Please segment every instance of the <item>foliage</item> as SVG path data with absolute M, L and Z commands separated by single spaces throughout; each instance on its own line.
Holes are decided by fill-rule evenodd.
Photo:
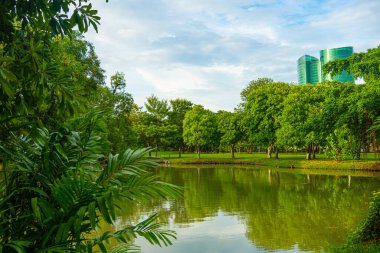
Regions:
M 280 123 L 279 118 L 283 110 L 284 105 L 283 101 L 289 92 L 290 88 L 288 84 L 284 83 L 274 82 L 262 83 L 264 79 L 258 79 L 257 84 L 251 88 L 249 93 L 247 94 L 245 106 L 246 114 L 244 120 L 249 139 L 253 143 L 259 145 L 268 147 L 270 158 L 270 151 L 272 147 L 277 145 L 276 131 L 280 128 Z
M 260 87 L 274 82 L 272 79 L 268 78 L 259 78 L 256 80 L 252 80 L 247 86 L 247 87 L 242 90 L 241 94 L 241 98 L 244 104 L 246 102 L 249 95 L 252 91 Z
M 220 143 L 223 144 L 230 145 L 231 147 L 231 155 L 233 159 L 234 157 L 234 151 L 236 143 L 237 143 L 242 139 L 243 135 L 242 127 L 241 126 L 242 114 L 238 112 L 233 113 L 224 111 L 219 113 L 218 114 L 218 130 L 221 135 Z
M 168 120 L 170 125 L 178 127 L 177 128 L 177 130 L 173 132 L 172 139 L 172 143 L 170 143 L 172 147 L 177 147 L 179 152 L 179 156 L 180 158 L 184 148 L 183 131 L 183 121 L 185 117 L 187 111 L 191 110 L 193 106 L 193 104 L 190 100 L 183 99 L 177 98 L 179 99 L 170 100 L 171 110 L 169 114 Z
M 112 93 L 115 94 L 118 90 L 119 92 L 124 90 L 126 86 L 125 74 L 122 72 L 116 72 L 115 74 L 111 76 L 111 82 L 110 82 L 112 89 Z
M 372 197 L 367 217 L 363 220 L 356 230 L 353 233 L 350 239 L 352 243 L 380 243 L 380 192 L 375 192 Z
M 90 0 L 77 0 L 61 1 L 39 0 L 21 1 L 13 0 L 1 1 L 0 16 L 0 23 L 2 24 L 0 32 L 0 41 L 5 41 L 7 44 L 19 36 L 15 31 L 29 28 L 34 31 L 47 32 L 51 33 L 53 36 L 58 35 L 71 35 L 75 27 L 81 32 L 87 32 L 88 28 L 92 26 L 96 31 L 100 18 L 97 14 L 97 11 L 93 9 Z
M 376 253 L 380 252 L 380 244 L 348 244 L 343 246 L 330 248 L 327 251 L 327 252 L 332 253 Z
M 148 146 L 154 145 L 156 152 L 156 156 L 157 158 L 158 147 L 162 144 L 170 143 L 172 138 L 178 130 L 176 126 L 171 124 L 168 119 L 169 115 L 170 107 L 168 104 L 167 100 L 159 100 L 157 96 L 151 95 L 153 96 L 148 97 L 145 105 L 147 112 L 142 114 L 142 120 L 140 121 L 140 125 L 138 125 L 141 136 L 145 139 Z
M 201 107 L 203 106 L 195 105 L 191 110 L 186 113 L 183 123 L 183 134 L 184 142 L 188 145 L 196 147 L 198 156 L 200 159 L 200 151 L 201 147 L 205 147 L 207 145 L 213 145 L 215 141 L 217 134 L 217 129 L 216 118 L 214 114 L 210 111 Z
M 51 1 L 47 0 L 16 1 L 12 0 L 0 2 L 0 121 L 0 157 L 1 167 L 0 210 L 0 252 L 91 252 L 96 245 L 102 252 L 107 252 L 105 245 L 112 238 L 126 245 L 124 250 L 137 251 L 131 244 L 136 236 L 143 236 L 153 244 L 168 245 L 175 232 L 162 229 L 154 215 L 134 225 L 129 225 L 115 232 L 108 231 L 94 238 L 91 234 L 99 225 L 100 220 L 112 224 L 116 219 L 119 207 L 117 201 L 129 202 L 179 196 L 179 188 L 159 181 L 150 171 L 156 165 L 144 157 L 148 149 L 133 151 L 129 149 L 119 155 L 111 153 L 110 143 L 104 138 L 112 134 L 107 127 L 110 122 L 125 123 L 120 120 L 104 120 L 107 115 L 111 118 L 123 117 L 132 110 L 133 102 L 132 96 L 123 90 L 125 83 L 123 78 L 113 78 L 114 92 L 104 87 L 104 72 L 91 44 L 85 41 L 73 28 L 85 33 L 91 25 L 96 31 L 99 18 L 88 0 Z M 103 110 L 95 109 L 98 104 Z M 120 246 L 114 252 L 121 252 Z
M 311 159 L 311 154 L 314 150 L 315 145 L 321 142 L 323 138 L 319 133 L 321 133 L 321 124 L 320 124 L 322 108 L 323 96 L 321 91 L 324 87 L 320 86 L 305 85 L 305 86 L 294 86 L 285 100 L 282 114 L 279 119 L 281 126 L 276 132 L 277 140 L 281 145 L 290 147 L 293 146 L 300 148 L 301 147 L 307 147 L 307 159 Z
M 112 144 L 112 149 L 116 152 L 121 152 L 129 147 L 133 147 L 137 146 L 137 135 L 132 126 L 132 120 L 131 116 L 137 109 L 137 105 L 135 105 L 132 95 L 126 91 L 126 84 L 123 72 L 117 72 L 117 75 L 111 76 L 111 88 L 104 86 L 98 88 L 98 92 L 94 98 L 92 103 L 97 105 L 102 108 L 107 109 L 108 113 L 107 118 L 107 129 L 105 132 L 106 137 Z
M 332 61 L 324 65 L 324 71 L 333 75 L 337 74 L 345 70 L 356 78 L 363 78 L 366 83 L 375 83 L 379 84 L 380 76 L 380 45 L 375 48 L 369 49 L 364 53 L 355 53 L 348 58 L 342 59 L 336 61 Z
M 14 139 L 12 145 L 8 147 L 0 146 L 1 152 L 7 156 L 2 171 L 4 175 L 0 195 L 0 214 L 2 222 L 0 226 L 0 247 L 5 252 L 37 252 L 42 251 L 69 252 L 73 251 L 90 252 L 93 246 L 98 245 L 102 252 L 106 252 L 104 244 L 109 238 L 114 238 L 121 242 L 131 244 L 131 239 L 138 235 L 142 236 L 155 244 L 169 244 L 174 235 L 172 231 L 161 230 L 159 224 L 155 224 L 155 215 L 133 226 L 129 226 L 115 232 L 107 232 L 93 239 L 89 239 L 88 234 L 98 226 L 100 219 L 111 224 L 115 221 L 118 207 L 116 201 L 137 201 L 159 197 L 178 196 L 179 192 L 178 188 L 158 181 L 156 176 L 152 175 L 148 171 L 156 166 L 153 162 L 145 159 L 146 148 L 136 151 L 128 150 L 120 155 L 110 155 L 106 158 L 103 154 L 109 150 L 109 145 L 98 136 L 94 135 L 97 121 L 101 117 L 96 113 L 74 123 L 81 131 L 73 131 L 68 128 L 63 128 L 56 132 L 51 132 L 43 128 L 37 128 L 29 135 Z M 106 163 L 99 163 L 104 159 Z
M 355 159 L 357 151 L 360 147 L 360 144 L 355 136 L 350 131 L 346 125 L 334 130 L 333 134 L 331 134 L 326 138 L 327 142 L 326 148 L 325 152 L 328 157 L 331 157 L 337 160 L 350 159 Z

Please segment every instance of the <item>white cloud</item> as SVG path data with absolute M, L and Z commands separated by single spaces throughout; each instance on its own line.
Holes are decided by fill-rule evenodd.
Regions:
M 102 1 L 95 1 L 94 5 L 102 19 L 98 34 L 91 32 L 85 35 L 94 45 L 108 76 L 118 71 L 123 71 L 126 75 L 128 88 L 139 105 L 143 105 L 146 97 L 155 94 L 162 98 L 172 99 L 178 97 L 186 98 L 214 110 L 232 110 L 240 101 L 240 92 L 250 80 L 261 77 L 269 77 L 279 81 L 296 82 L 296 60 L 304 54 L 318 55 L 320 49 L 351 45 L 358 51 L 377 46 L 380 40 L 380 29 L 379 22 L 380 2 L 375 0 L 351 0 L 303 1 L 287 0 L 283 1 L 213 0 L 174 1 L 164 0 L 151 1 L 145 0 L 113 0 L 106 4 Z

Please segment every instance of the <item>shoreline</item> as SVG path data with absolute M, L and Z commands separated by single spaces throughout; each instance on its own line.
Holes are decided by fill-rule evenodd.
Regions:
M 281 158 L 277 159 L 271 158 L 234 158 L 236 159 L 228 158 L 199 158 L 155 158 L 151 158 L 160 164 L 173 165 L 239 165 L 262 166 L 266 166 L 278 168 L 295 169 L 307 169 L 330 170 L 340 170 L 363 171 L 367 171 L 380 172 L 380 161 L 356 160 L 344 160 L 340 161 L 323 159 L 306 160 Z

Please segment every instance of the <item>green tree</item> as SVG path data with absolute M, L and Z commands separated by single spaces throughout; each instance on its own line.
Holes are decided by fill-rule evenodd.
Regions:
M 122 72 L 116 72 L 115 74 L 111 76 L 111 82 L 110 82 L 112 90 L 112 93 L 115 94 L 119 91 L 119 92 L 124 90 L 126 86 L 125 74 Z
M 197 152 L 198 158 L 200 158 L 201 151 L 201 147 L 212 144 L 214 143 L 217 135 L 217 122 L 214 113 L 209 110 L 205 109 L 199 105 L 195 105 L 191 110 L 186 113 L 183 123 L 183 136 L 185 144 L 195 147 Z
M 355 53 L 347 58 L 334 61 L 327 63 L 324 67 L 324 71 L 333 75 L 340 73 L 344 70 L 351 74 L 356 78 L 363 78 L 366 83 L 375 83 L 379 84 L 380 76 L 380 45 L 375 48 L 369 49 L 364 53 Z
M 246 112 L 244 120 L 244 124 L 248 132 L 249 139 L 251 143 L 254 143 L 259 145 L 268 147 L 268 158 L 271 158 L 272 149 L 275 149 L 275 155 L 278 159 L 278 147 L 276 132 L 280 127 L 279 118 L 282 112 L 284 106 L 283 102 L 289 92 L 290 88 L 289 84 L 278 82 L 273 82 L 269 79 L 258 79 L 258 81 L 252 81 L 250 85 L 249 84 L 250 91 L 246 97 L 245 108 Z
M 223 144 L 229 145 L 230 147 L 231 157 L 235 159 L 235 146 L 242 138 L 243 134 L 241 126 L 242 116 L 242 114 L 238 112 L 233 112 L 235 113 L 223 111 L 218 114 L 218 130 L 221 134 L 221 137 L 220 142 Z
M 273 83 L 273 80 L 269 78 L 259 78 L 256 80 L 252 80 L 247 86 L 247 87 L 242 90 L 241 94 L 241 98 L 243 102 L 243 104 L 246 102 L 248 97 L 252 90 L 254 90 L 259 87 L 265 85 L 272 83 Z
M 145 131 L 144 138 L 150 142 L 150 145 L 154 145 L 155 149 L 155 153 L 156 159 L 158 156 L 158 149 L 161 144 L 169 144 L 170 140 L 175 134 L 178 130 L 175 125 L 170 124 L 168 119 L 170 110 L 167 100 L 159 100 L 157 96 L 151 95 L 153 96 L 148 97 L 145 105 L 147 112 L 144 116 L 144 120 L 142 121 L 143 125 L 140 125 L 140 130 Z
M 114 152 L 121 152 L 129 147 L 137 146 L 137 135 L 133 129 L 131 115 L 132 111 L 137 110 L 137 107 L 134 103 L 132 95 L 126 91 L 125 80 L 122 82 L 124 86 L 117 85 L 118 88 L 114 88 L 109 89 L 108 87 L 104 86 L 100 88 L 93 102 L 102 108 L 107 108 L 108 114 L 107 129 L 104 133 L 112 144 Z M 116 76 L 111 76 L 111 82 L 115 77 Z M 118 72 L 120 75 L 124 75 L 122 73 Z M 115 87 L 115 81 L 114 86 Z
M 184 146 L 183 133 L 183 123 L 185 116 L 186 112 L 192 109 L 193 105 L 191 101 L 184 99 L 177 98 L 179 99 L 170 100 L 171 110 L 169 113 L 169 117 L 168 120 L 170 124 L 177 127 L 177 131 L 175 131 L 173 138 L 174 143 L 172 144 L 173 146 L 178 148 L 178 153 L 180 158 L 183 151 Z
M 294 86 L 284 101 L 284 105 L 281 116 L 278 118 L 281 126 L 276 132 L 277 139 L 279 144 L 287 147 L 306 148 L 306 158 L 307 160 L 315 158 L 315 149 L 318 144 L 322 142 L 321 130 L 322 126 L 321 127 L 322 104 L 324 100 L 323 91 L 322 93 L 323 86 L 301 85 L 303 86 Z
M 56 132 L 51 132 L 44 128 L 37 128 L 23 138 L 15 139 L 13 145 L 6 147 L 0 144 L 0 151 L 7 156 L 3 169 L 3 176 L 0 182 L 3 186 L 0 193 L 0 216 L 2 221 L 0 225 L 0 248 L 2 252 L 91 252 L 93 247 L 98 246 L 103 252 L 107 252 L 104 244 L 111 238 L 115 239 L 129 248 L 135 235 L 143 236 L 153 243 L 166 245 L 170 243 L 169 238 L 173 238 L 173 232 L 162 230 L 158 228 L 153 216 L 135 225 L 125 227 L 115 232 L 105 232 L 95 238 L 88 236 L 98 226 L 101 220 L 109 224 L 113 223 L 117 219 L 118 207 L 115 201 L 137 201 L 171 195 L 176 196 L 179 189 L 158 181 L 156 177 L 148 172 L 156 164 L 144 159 L 146 149 L 136 151 L 128 150 L 121 154 L 103 156 L 105 152 L 109 151 L 109 144 L 94 133 L 102 120 L 101 111 L 89 112 L 85 117 L 68 122 L 67 126 Z M 100 163 L 104 159 L 106 163 Z
M 104 76 L 92 47 L 83 41 L 73 32 L 75 28 L 84 33 L 91 25 L 96 29 L 99 18 L 89 1 L 74 0 L 64 1 L 37 0 L 25 1 L 10 0 L 0 2 L 0 120 L 1 124 L 0 159 L 2 164 L 0 188 L 0 252 L 92 252 L 93 246 L 98 246 L 102 252 L 107 252 L 104 243 L 112 238 L 124 243 L 130 244 L 136 235 L 144 236 L 151 242 L 157 244 L 167 244 L 174 234 L 169 231 L 161 230 L 153 217 L 145 220 L 135 226 L 129 226 L 115 232 L 107 232 L 94 239 L 89 234 L 98 226 L 100 219 L 110 224 L 115 220 L 118 200 L 138 200 L 160 197 L 177 192 L 176 188 L 160 182 L 148 172 L 154 165 L 143 158 L 146 150 L 134 151 L 128 150 L 121 155 L 105 154 L 110 152 L 110 144 L 100 136 L 105 127 L 103 111 L 89 110 L 88 114 L 83 114 L 91 102 L 91 98 L 102 84 Z M 70 35 L 73 40 L 68 41 L 64 34 Z

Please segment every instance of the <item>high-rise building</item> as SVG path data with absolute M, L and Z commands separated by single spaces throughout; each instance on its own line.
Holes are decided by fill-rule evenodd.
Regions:
M 327 62 L 341 59 L 345 59 L 353 54 L 353 47 L 349 46 L 350 47 L 344 47 L 329 49 L 321 50 L 320 52 L 321 74 L 321 81 L 328 80 L 330 81 L 334 80 L 342 82 L 353 82 L 354 78 L 349 74 L 345 71 L 342 72 L 332 77 L 330 76 L 332 75 L 323 73 L 323 67 Z
M 332 78 L 330 74 L 323 73 L 323 66 L 328 62 L 347 58 L 353 54 L 353 46 L 343 47 L 330 49 L 320 50 L 320 59 L 309 55 L 305 55 L 299 58 L 297 62 L 298 66 L 297 70 L 298 74 L 298 84 L 316 84 L 322 81 L 326 80 L 331 81 L 333 80 L 343 82 L 354 82 L 354 78 L 349 74 L 345 71 L 333 76 Z
M 297 70 L 298 74 L 298 83 L 301 84 L 316 84 L 320 82 L 320 63 L 318 59 L 318 58 L 309 55 L 305 55 L 301 57 L 297 60 L 298 66 Z

